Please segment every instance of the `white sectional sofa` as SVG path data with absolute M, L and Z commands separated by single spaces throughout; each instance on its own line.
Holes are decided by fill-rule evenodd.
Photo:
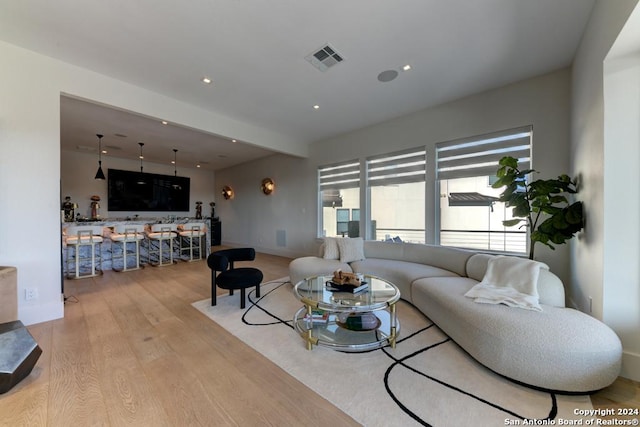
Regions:
M 537 287 L 541 312 L 498 304 L 482 304 L 464 295 L 467 291 L 483 280 L 491 255 L 465 250 L 429 245 L 372 241 L 364 241 L 361 255 L 344 259 L 325 259 L 323 244 L 319 256 L 297 258 L 289 264 L 290 278 L 293 284 L 307 277 L 331 273 L 338 269 L 375 275 L 387 279 L 398 286 L 402 298 L 418 308 L 459 345 L 479 362 L 495 372 L 519 383 L 547 390 L 565 393 L 588 393 L 608 386 L 616 379 L 620 371 L 622 350 L 620 339 L 608 326 L 594 318 L 577 310 L 565 307 L 564 287 L 560 279 L 548 270 L 540 269 Z

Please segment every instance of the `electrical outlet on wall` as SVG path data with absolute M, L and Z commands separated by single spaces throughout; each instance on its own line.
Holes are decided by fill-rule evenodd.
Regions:
M 25 291 L 25 300 L 29 301 L 30 300 L 36 300 L 38 297 L 38 292 L 37 288 L 26 288 Z

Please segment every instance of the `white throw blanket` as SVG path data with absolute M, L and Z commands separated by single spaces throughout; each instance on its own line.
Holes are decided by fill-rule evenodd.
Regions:
M 489 260 L 487 270 L 482 281 L 467 292 L 465 296 L 475 298 L 474 302 L 493 304 L 504 304 L 509 306 L 538 311 L 542 311 L 539 302 L 539 295 L 537 289 L 537 284 L 540 268 L 549 269 L 546 264 L 535 261 L 509 256 L 497 256 Z

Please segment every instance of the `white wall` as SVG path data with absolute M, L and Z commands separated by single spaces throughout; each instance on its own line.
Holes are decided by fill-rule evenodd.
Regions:
M 592 314 L 611 326 L 622 339 L 624 352 L 622 375 L 640 381 L 640 298 L 638 264 L 640 249 L 638 191 L 640 155 L 638 122 L 640 85 L 637 57 L 613 59 L 604 67 L 606 57 L 638 2 L 633 0 L 611 2 L 599 0 L 595 6 L 573 64 L 572 119 L 572 172 L 582 177 L 581 194 L 586 211 L 586 227 L 582 237 L 572 245 L 573 300 L 582 311 L 589 312 L 589 299 L 592 298 Z
M 171 214 L 183 217 L 195 217 L 196 200 L 203 202 L 202 215 L 207 217 L 210 213 L 209 203 L 215 200 L 215 180 L 213 171 L 191 168 L 181 168 L 177 171 L 179 176 L 190 178 L 190 206 L 189 211 L 179 212 L 146 212 L 108 211 L 108 203 L 107 180 L 95 180 L 94 176 L 97 169 L 97 154 L 82 153 L 63 150 L 61 154 L 61 201 L 66 196 L 71 196 L 71 201 L 78 204 L 77 212 L 84 216 L 90 216 L 90 197 L 95 194 L 101 196 L 100 209 L 101 218 L 123 218 L 137 214 L 141 217 L 166 217 Z M 106 175 L 108 168 L 135 171 L 139 170 L 139 159 L 124 159 L 102 155 L 102 166 Z M 168 175 L 173 175 L 173 166 L 169 164 L 161 164 L 144 162 L 144 173 L 154 173 Z
M 26 325 L 58 318 L 64 314 L 61 290 L 60 177 L 60 94 L 66 94 L 140 113 L 152 117 L 161 117 L 171 122 L 221 135 L 228 136 L 278 151 L 303 156 L 307 154 L 307 147 L 285 136 L 251 125 L 239 122 L 158 94 L 0 41 L 0 55 L 2 62 L 0 69 L 0 146 L 3 152 L 0 161 L 0 265 L 16 266 L 18 273 L 18 316 Z M 37 288 L 40 298 L 25 302 L 24 292 L 27 287 Z
M 311 157 L 307 160 L 285 159 L 275 155 L 266 160 L 215 173 L 217 185 L 242 186 L 232 204 L 222 201 L 220 213 L 223 224 L 223 241 L 227 243 L 258 246 L 266 252 L 306 255 L 315 253 L 317 246 L 308 244 L 316 239 L 317 219 L 317 169 L 319 165 L 354 159 L 363 159 L 369 156 L 426 145 L 429 153 L 438 142 L 532 124 L 534 131 L 534 166 L 541 172 L 540 177 L 550 178 L 569 171 L 569 135 L 570 71 L 565 69 L 559 71 L 428 109 L 331 139 L 315 143 L 311 147 Z M 565 245 L 553 252 L 543 247 L 536 248 L 540 260 L 544 261 L 565 281 L 570 281 L 568 249 Z M 278 186 L 277 211 L 271 207 L 265 208 L 265 202 L 258 189 L 262 175 L 273 176 Z M 275 229 L 286 227 L 288 240 L 286 249 L 268 245 Z M 428 196 L 431 200 L 431 209 L 426 211 L 433 212 L 434 188 L 430 187 Z M 426 225 L 433 240 L 433 222 Z M 428 168 L 433 173 L 433 158 L 431 154 Z M 257 212 L 251 212 L 252 206 L 258 206 Z M 290 223 L 288 218 L 290 214 L 295 215 Z M 274 177 L 276 173 L 281 175 L 279 180 Z
M 315 187 L 316 168 L 308 160 L 284 155 L 274 155 L 264 159 L 215 172 L 217 198 L 216 212 L 222 223 L 222 243 L 237 246 L 252 246 L 258 251 L 291 257 L 295 257 L 304 254 L 315 254 L 317 249 L 315 244 L 316 234 L 316 205 L 318 196 Z M 275 190 L 270 196 L 264 195 L 261 190 L 261 180 L 267 177 L 273 178 L 275 185 Z M 234 199 L 226 200 L 219 194 L 224 185 L 232 186 L 235 194 Z M 282 241 L 278 242 L 278 235 L 284 235 L 285 245 L 281 246 Z
M 625 355 L 622 375 L 640 380 L 640 249 L 640 190 L 637 184 L 640 183 L 640 96 L 640 5 L 637 5 L 606 58 L 604 66 L 604 166 L 605 173 L 604 190 L 604 227 L 603 320 L 615 329 L 624 344 Z M 629 39 L 633 42 L 632 51 L 627 50 Z M 636 185 L 626 185 L 622 183 L 633 183 Z M 620 236 L 630 236 L 621 240 Z
M 605 175 L 604 188 L 604 226 L 603 293 L 602 306 L 603 320 L 617 332 L 624 344 L 625 356 L 623 375 L 629 376 L 636 371 L 635 379 L 640 380 L 640 338 L 639 334 L 640 318 L 640 186 L 640 113 L 640 53 L 605 61 L 604 99 L 605 103 L 604 164 Z

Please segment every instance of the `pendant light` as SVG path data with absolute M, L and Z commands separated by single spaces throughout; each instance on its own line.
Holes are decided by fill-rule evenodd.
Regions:
M 106 178 L 104 173 L 101 167 L 101 156 L 102 152 L 101 147 L 101 140 L 103 136 L 102 134 L 95 134 L 98 138 L 99 144 L 99 167 L 95 176 L 95 179 L 101 180 L 105 180 Z
M 174 152 L 174 162 L 173 160 L 174 168 L 174 177 L 178 178 L 177 177 L 177 152 L 178 150 L 174 148 L 173 150 Z M 177 179 L 172 183 L 171 187 L 175 190 L 181 190 L 181 185 L 179 184 Z
M 143 154 L 142 150 L 145 143 L 139 142 L 140 150 L 140 156 L 139 154 L 140 162 L 140 175 L 137 184 L 146 184 L 143 173 Z
M 174 152 L 174 162 L 173 160 L 174 166 L 174 176 L 178 177 L 177 176 L 177 152 L 178 150 L 174 148 L 173 150 Z

